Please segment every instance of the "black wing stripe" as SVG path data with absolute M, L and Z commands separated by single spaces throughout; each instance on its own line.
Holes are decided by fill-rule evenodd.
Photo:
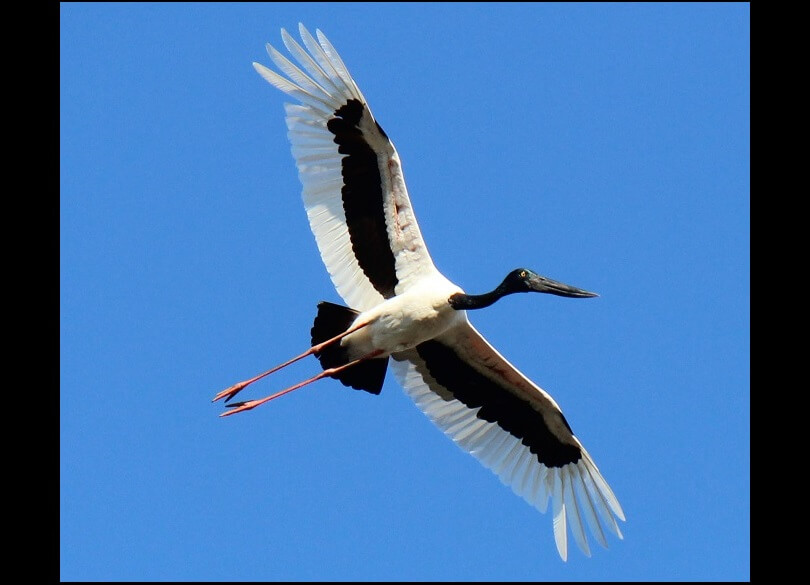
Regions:
M 580 461 L 582 454 L 579 447 L 561 442 L 549 429 L 542 415 L 527 402 L 480 373 L 456 354 L 454 350 L 440 342 L 431 340 L 417 346 L 416 351 L 424 362 L 431 376 L 457 399 L 471 409 L 480 407 L 476 417 L 494 423 L 526 445 L 540 463 L 548 467 L 559 467 Z
M 385 298 L 394 297 L 397 283 L 395 258 L 390 246 L 384 214 L 384 202 L 378 156 L 369 145 L 359 127 L 365 108 L 359 100 L 352 99 L 335 112 L 336 116 L 328 121 L 327 127 L 334 135 L 334 141 L 339 147 L 339 153 L 346 155 L 342 160 L 342 175 L 344 184 L 341 191 L 346 221 L 353 252 L 359 265 L 374 287 Z

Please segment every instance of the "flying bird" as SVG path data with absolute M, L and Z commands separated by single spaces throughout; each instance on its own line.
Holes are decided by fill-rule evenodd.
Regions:
M 248 385 L 306 356 L 316 355 L 323 371 L 307 380 L 262 399 L 231 403 L 221 417 L 246 411 L 326 376 L 352 388 L 379 395 L 389 363 L 400 383 L 421 410 L 460 447 L 475 456 L 529 503 L 545 514 L 551 500 L 553 532 L 559 556 L 566 561 L 568 528 L 582 551 L 591 556 L 584 525 L 603 547 L 608 547 L 604 527 L 622 539 L 616 519 L 626 520 L 621 506 L 588 452 L 578 440 L 555 400 L 496 351 L 469 322 L 468 311 L 484 308 L 513 293 L 538 292 L 573 298 L 596 297 L 594 293 L 550 279 L 524 267 L 513 270 L 492 291 L 476 295 L 468 294 L 437 271 L 423 240 L 405 184 L 401 162 L 394 145 L 373 116 L 365 98 L 331 43 L 318 29 L 315 37 L 299 24 L 303 47 L 282 28 L 282 40 L 298 66 L 268 44 L 267 53 L 285 77 L 256 62 L 252 65 L 266 81 L 299 102 L 285 105 L 288 133 L 303 189 L 302 198 L 320 254 L 334 285 L 347 306 L 320 302 L 311 332 L 311 348 L 291 360 L 216 394 L 214 401 L 224 398 L 226 403 Z

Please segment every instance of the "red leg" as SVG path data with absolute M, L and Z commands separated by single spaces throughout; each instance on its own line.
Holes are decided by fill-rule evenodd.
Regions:
M 384 352 L 381 350 L 376 350 L 370 354 L 341 366 L 327 369 L 315 376 L 267 397 L 257 400 L 247 401 L 230 405 L 233 409 L 222 413 L 219 417 L 226 417 L 243 411 L 250 410 L 258 406 L 325 377 L 341 372 L 361 362 L 378 356 Z
M 312 354 L 320 352 L 323 348 L 368 325 L 370 323 L 366 322 L 351 328 L 340 334 L 332 338 L 313 346 L 305 352 L 287 361 L 282 364 L 252 378 L 236 384 L 218 393 L 212 400 L 212 403 L 224 398 L 226 403 L 247 386 L 289 365 Z

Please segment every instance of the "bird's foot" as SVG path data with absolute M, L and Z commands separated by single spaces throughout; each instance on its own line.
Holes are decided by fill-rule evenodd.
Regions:
M 229 404 L 224 405 L 229 409 L 218 416 L 224 417 L 239 413 L 245 411 L 250 410 L 258 406 L 264 402 L 264 400 L 249 400 L 251 401 L 246 401 Z
M 224 398 L 226 403 L 229 401 L 237 394 L 248 385 L 249 381 L 245 381 L 234 385 L 218 393 L 212 400 L 212 403 Z M 234 406 L 238 406 L 236 404 L 226 405 L 230 407 Z

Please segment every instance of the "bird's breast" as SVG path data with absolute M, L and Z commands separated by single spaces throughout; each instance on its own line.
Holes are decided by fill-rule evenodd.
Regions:
M 385 355 L 410 349 L 423 342 L 436 337 L 463 319 L 463 312 L 453 309 L 448 302 L 449 297 L 460 289 L 446 281 L 430 282 L 389 299 L 357 317 L 355 325 L 368 320 L 369 325 L 344 338 L 342 345 L 348 349 L 351 357 L 356 359 L 377 350 L 382 350 Z

